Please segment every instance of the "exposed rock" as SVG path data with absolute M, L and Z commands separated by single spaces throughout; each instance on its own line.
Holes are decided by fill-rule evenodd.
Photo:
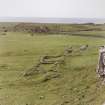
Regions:
M 51 79 L 60 77 L 60 74 L 58 73 L 54 73 L 52 74 L 46 74 L 42 81 L 43 82 L 47 82 L 48 80 L 52 80 Z
M 87 49 L 88 47 L 88 45 L 84 45 L 80 47 L 80 50 L 83 51 Z
M 39 63 L 35 66 L 34 66 L 26 71 L 23 75 L 26 76 L 30 76 L 34 74 L 39 72 L 40 63 Z
M 72 47 L 66 47 L 64 53 L 65 57 L 66 56 L 72 53 L 73 51 Z
M 40 96 L 40 99 L 44 99 L 45 97 L 44 96 Z
M 100 77 L 105 79 L 105 46 L 101 46 L 99 50 L 99 59 L 98 64 L 97 73 L 98 73 Z

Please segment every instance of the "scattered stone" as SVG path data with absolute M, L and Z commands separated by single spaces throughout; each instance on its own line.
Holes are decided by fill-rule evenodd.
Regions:
M 40 63 L 36 64 L 38 65 L 32 67 L 32 68 L 27 70 L 23 75 L 26 76 L 30 76 L 34 74 L 39 72 Z
M 44 99 L 44 96 L 40 96 L 40 99 Z
M 60 74 L 56 73 L 52 73 L 54 74 L 49 74 L 45 75 L 44 80 L 43 78 L 42 82 L 46 82 L 54 78 L 56 78 L 60 77 Z
M 64 52 L 65 57 L 66 56 L 72 53 L 73 51 L 72 47 L 67 47 Z
M 68 101 L 65 101 L 60 105 L 65 105 L 71 102 Z
M 80 50 L 83 51 L 87 49 L 88 47 L 88 45 L 84 45 L 80 47 Z

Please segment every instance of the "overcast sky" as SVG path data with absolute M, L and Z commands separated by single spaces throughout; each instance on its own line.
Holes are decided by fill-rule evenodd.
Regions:
M 105 0 L 0 0 L 0 17 L 51 17 L 56 18 L 54 17 L 61 18 L 70 18 L 74 17 L 89 18 L 105 18 Z

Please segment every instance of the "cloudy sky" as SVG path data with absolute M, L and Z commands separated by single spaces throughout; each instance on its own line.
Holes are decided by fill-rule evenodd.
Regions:
M 56 18 L 54 17 L 61 18 L 71 18 L 75 17 L 88 18 L 105 18 L 105 0 L 0 0 L 0 17 L 51 17 Z

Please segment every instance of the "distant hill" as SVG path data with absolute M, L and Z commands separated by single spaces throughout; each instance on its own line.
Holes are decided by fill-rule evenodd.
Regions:
M 25 22 L 40 23 L 67 23 L 65 24 L 74 23 L 79 23 L 77 24 L 84 23 L 94 23 L 101 24 L 105 23 L 105 18 L 99 19 L 101 18 L 41 18 L 27 17 L 0 17 L 0 22 Z
M 10 31 L 15 32 L 27 32 L 32 34 L 35 33 L 51 33 L 55 34 L 56 33 L 61 33 L 59 34 L 64 33 L 62 34 L 67 33 L 73 32 L 86 31 L 105 31 L 105 25 L 103 24 L 99 24 L 89 23 L 85 24 L 87 23 L 81 24 L 76 24 L 70 23 L 72 24 L 68 23 L 70 24 L 61 24 L 55 23 L 57 24 L 40 23 L 22 22 L 0 22 L 0 32 L 8 32 L 6 31 L 12 32 Z

